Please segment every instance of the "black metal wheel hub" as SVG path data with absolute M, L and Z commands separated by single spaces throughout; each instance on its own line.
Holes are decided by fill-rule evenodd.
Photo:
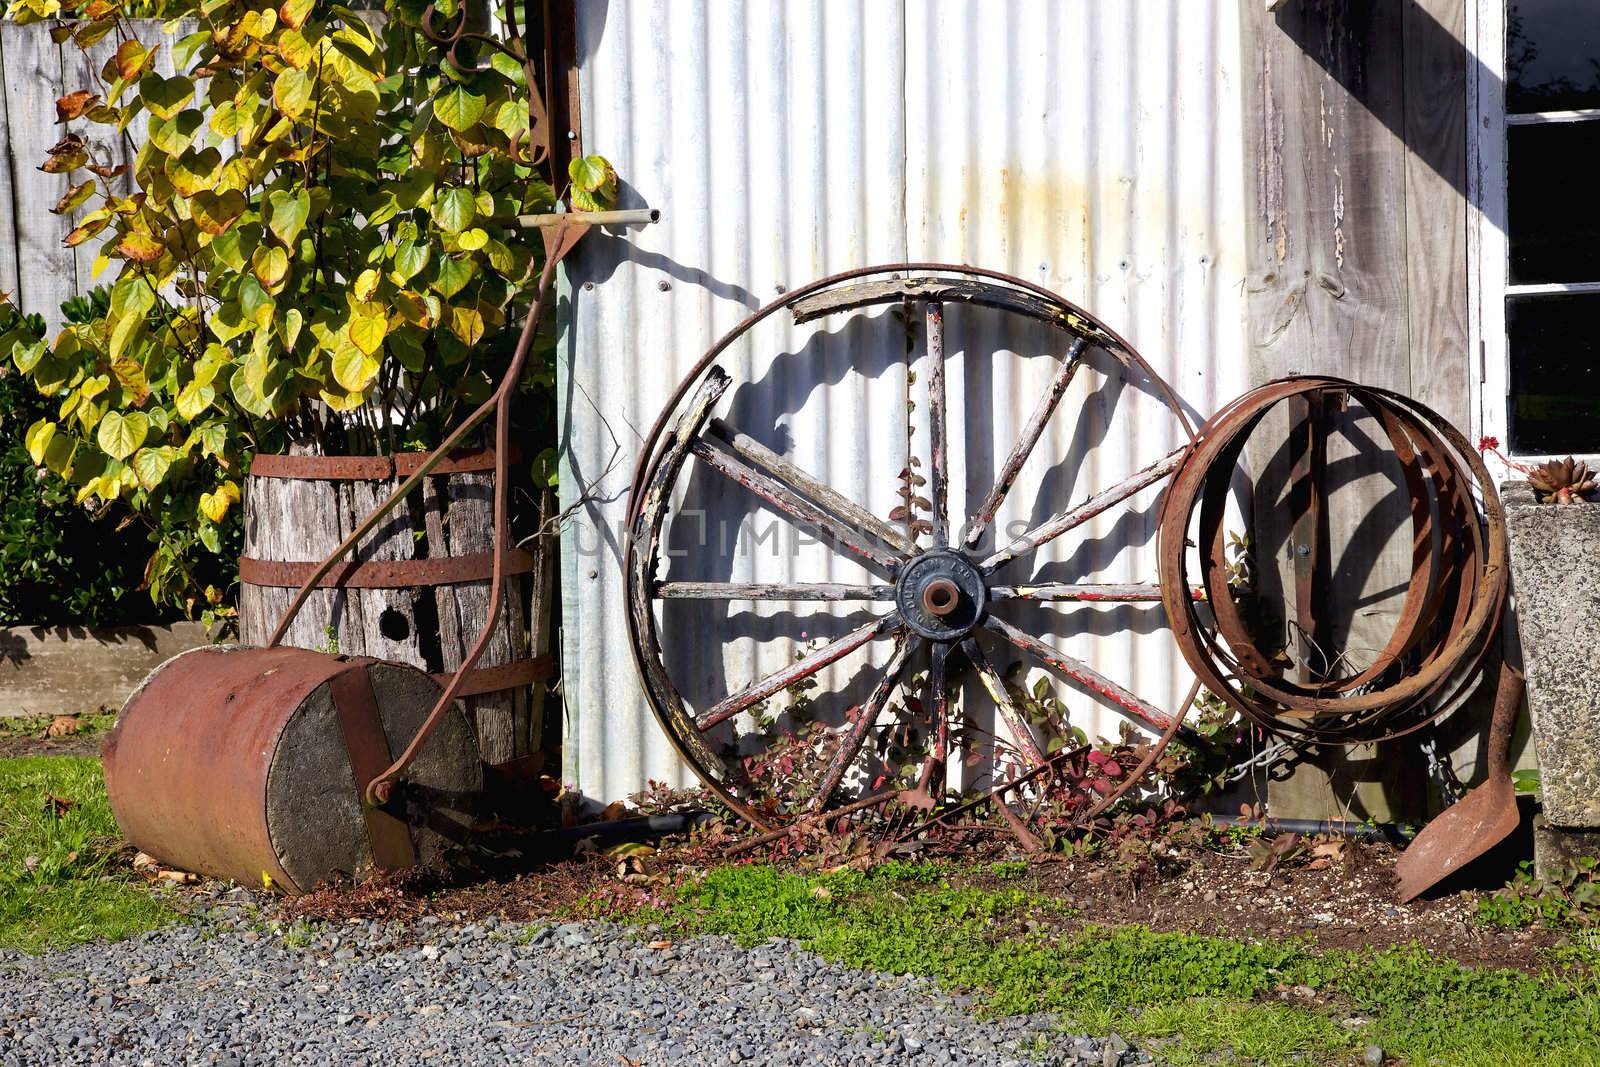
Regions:
M 902 567 L 896 581 L 895 600 L 901 616 L 912 630 L 930 640 L 950 642 L 962 639 L 981 621 L 988 599 L 987 587 L 980 569 L 964 554 L 949 550 L 933 550 L 917 555 Z

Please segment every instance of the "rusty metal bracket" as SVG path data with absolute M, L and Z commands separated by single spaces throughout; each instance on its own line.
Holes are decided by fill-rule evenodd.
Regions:
M 378 588 L 388 589 L 458 584 L 492 579 L 495 571 L 495 553 L 489 552 L 427 559 L 348 561 L 318 576 L 317 587 Z M 243 557 L 239 560 L 241 581 L 260 586 L 300 588 L 321 568 L 317 561 L 274 561 Z M 534 565 L 533 556 L 524 549 L 511 549 L 505 553 L 502 575 L 529 573 Z
M 387 767 L 391 758 L 388 741 L 380 719 L 377 702 L 368 671 L 368 660 L 354 663 L 330 680 L 329 685 L 358 793 L 364 797 L 369 783 Z M 394 814 L 365 803 L 363 809 L 373 861 L 379 869 L 394 870 L 415 865 L 415 850 L 407 823 Z

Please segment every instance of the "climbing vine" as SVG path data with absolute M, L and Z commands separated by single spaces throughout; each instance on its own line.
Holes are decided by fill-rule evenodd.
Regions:
M 257 451 L 383 452 L 430 447 L 463 409 L 486 397 L 514 347 L 517 301 L 528 293 L 543 259 L 536 233 L 518 225 L 518 215 L 552 211 L 559 193 L 581 208 L 604 207 L 615 194 L 616 174 L 599 156 L 573 161 L 570 189 L 553 190 L 528 163 L 530 115 L 524 63 L 491 48 L 466 65 L 423 33 L 423 6 L 411 0 L 390 0 L 381 16 L 318 0 L 202 0 L 160 13 L 197 19 L 199 28 L 161 47 L 176 23 L 134 22 L 148 0 L 97 0 L 72 8 L 56 0 L 13 0 L 9 14 L 19 22 L 53 19 L 56 41 L 100 56 L 92 83 L 62 97 L 41 121 L 85 121 L 53 146 L 41 169 L 63 177 L 56 213 L 77 213 L 67 245 L 98 245 L 93 271 L 107 286 L 92 315 L 46 340 L 20 331 L 0 337 L 0 350 L 58 407 L 25 430 L 31 459 L 71 483 L 84 504 L 121 501 L 150 525 L 155 548 L 144 576 L 152 598 L 195 609 L 218 609 L 227 592 L 194 579 L 193 553 L 221 553 L 237 514 L 242 471 Z M 430 29 L 458 24 L 468 14 L 448 0 L 435 5 Z M 525 388 L 550 390 L 550 369 L 537 361 Z

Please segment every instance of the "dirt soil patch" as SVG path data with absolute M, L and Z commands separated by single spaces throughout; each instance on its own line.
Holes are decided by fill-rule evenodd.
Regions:
M 1039 909 L 1045 925 L 1066 934 L 1088 925 L 1140 924 L 1156 930 L 1260 940 L 1302 938 L 1325 950 L 1417 945 L 1469 965 L 1536 970 L 1542 949 L 1563 943 L 1567 935 L 1540 927 L 1508 931 L 1476 920 L 1480 890 L 1455 890 L 1401 905 L 1395 898 L 1393 865 L 1400 852 L 1386 843 L 1327 838 L 1307 842 L 1304 852 L 1269 871 L 1259 870 L 1247 848 L 1154 844 L 1160 862 L 1135 874 L 1108 855 L 1023 857 L 991 837 L 992 843 L 950 862 L 949 879 L 956 885 L 1015 890 L 1068 907 Z M 353 886 L 332 886 L 280 906 L 290 917 L 337 921 L 360 918 L 413 920 L 427 914 L 473 922 L 492 915 L 511 922 L 571 916 L 587 902 L 644 903 L 669 896 L 672 887 L 723 860 L 724 839 L 715 845 L 679 840 L 664 843 L 660 851 L 634 851 L 622 856 L 598 853 L 550 863 L 511 877 L 453 885 L 434 876 L 410 872 Z M 815 856 L 782 862 L 782 866 L 816 870 Z M 736 862 L 770 862 L 770 857 L 744 855 Z M 1040 917 L 1029 917 L 1029 929 L 1040 930 Z

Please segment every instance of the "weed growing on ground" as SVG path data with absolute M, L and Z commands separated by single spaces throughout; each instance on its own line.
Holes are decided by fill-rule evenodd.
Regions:
M 0 946 L 32 952 L 94 940 L 120 938 L 165 924 L 176 916 L 127 866 L 113 862 L 122 845 L 106 796 L 97 759 L 52 756 L 0 760 Z
M 640 921 L 660 922 L 677 936 L 716 932 L 750 945 L 774 937 L 792 939 L 827 958 L 871 970 L 931 976 L 946 987 L 983 991 L 983 1010 L 996 1014 L 1054 1012 L 1067 1028 L 1102 1033 L 1113 1030 L 1162 1044 L 1162 1057 L 1175 1064 L 1210 1062 L 1216 1057 L 1265 1065 L 1345 1061 L 1370 1042 L 1405 1062 L 1463 1067 L 1600 1064 L 1600 985 L 1594 968 L 1600 953 L 1576 948 L 1550 958 L 1543 974 L 1469 969 L 1416 948 L 1320 952 L 1304 941 L 1243 942 L 1227 938 L 1153 932 L 1141 927 L 1093 928 L 1057 936 L 1048 933 L 1052 921 L 1072 913 L 1059 902 L 1010 888 L 980 890 L 952 883 L 950 867 L 902 863 L 804 876 L 761 865 L 716 868 L 682 886 L 669 908 L 651 908 Z
M 1531 862 L 1523 862 L 1511 883 L 1478 901 L 1478 921 L 1486 925 L 1518 929 L 1537 924 L 1556 929 L 1573 929 L 1600 925 L 1600 861 L 1593 857 L 1582 857 L 1575 862 L 1567 864 L 1548 879 L 1540 879 L 1533 872 Z

